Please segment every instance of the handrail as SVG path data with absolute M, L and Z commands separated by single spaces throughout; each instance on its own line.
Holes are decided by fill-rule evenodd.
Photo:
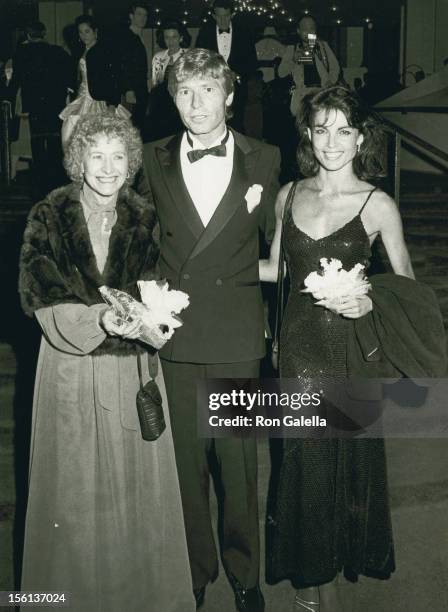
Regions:
M 394 164 L 395 168 L 394 183 L 394 195 L 397 205 L 399 205 L 400 195 L 400 168 L 401 146 L 401 140 L 403 139 L 411 143 L 411 144 L 424 150 L 433 156 L 437 157 L 443 161 L 448 162 L 448 153 L 429 143 L 405 129 L 397 125 L 392 121 L 381 116 L 381 118 L 388 132 L 393 134 L 395 140 L 394 145 Z M 384 109 L 376 109 L 380 112 Z
M 445 113 L 448 112 L 448 106 L 446 105 L 432 106 L 417 105 L 413 106 L 387 106 L 381 107 L 376 110 L 379 112 L 399 112 L 402 114 L 406 114 L 409 112 L 441 113 L 441 112 Z
M 7 100 L 1 100 L 0 105 L 0 166 L 1 170 L 0 175 L 0 181 L 7 186 L 10 186 L 11 176 L 11 158 L 9 132 L 9 123 L 11 116 L 11 103 Z
M 392 121 L 383 117 L 381 119 L 385 124 L 389 131 L 398 132 L 403 139 L 409 140 L 418 146 L 426 150 L 433 155 L 437 156 L 444 161 L 448 162 L 448 153 L 430 144 L 426 141 L 417 136 L 416 136 L 407 130 L 397 125 Z

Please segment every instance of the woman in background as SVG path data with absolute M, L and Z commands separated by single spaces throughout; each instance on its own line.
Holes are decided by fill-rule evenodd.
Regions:
M 152 65 L 152 88 L 150 94 L 150 104 L 148 134 L 151 141 L 180 132 L 183 126 L 174 103 L 167 87 L 167 79 L 170 68 L 178 58 L 182 56 L 189 47 L 191 42 L 191 37 L 187 30 L 180 22 L 173 20 L 166 20 L 157 31 L 157 43 L 163 50 L 156 53 L 153 58 Z
M 162 49 L 154 55 L 152 62 L 152 87 L 157 86 L 165 80 L 165 75 L 167 68 L 175 62 L 185 51 L 190 45 L 191 41 L 191 37 L 186 28 L 180 22 L 173 20 L 166 20 L 157 31 L 156 38 L 158 46 Z
M 78 64 L 78 87 L 76 99 L 69 104 L 61 113 L 59 118 L 63 119 L 62 134 L 62 144 L 66 146 L 74 127 L 81 116 L 87 114 L 96 114 L 103 113 L 109 105 L 117 106 L 120 100 L 118 63 L 112 48 L 98 39 L 98 23 L 89 15 L 81 15 L 75 20 L 75 24 L 81 45 L 81 53 Z M 120 110 L 125 118 L 130 115 L 127 110 L 120 106 Z

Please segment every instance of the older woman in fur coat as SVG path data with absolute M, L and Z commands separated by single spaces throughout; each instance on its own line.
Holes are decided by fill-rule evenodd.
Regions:
M 156 221 L 154 208 L 127 187 L 141 163 L 141 140 L 130 122 L 110 114 L 83 117 L 75 130 L 65 162 L 73 183 L 52 192 L 30 212 L 21 255 L 20 290 L 24 310 L 37 318 L 43 333 L 35 384 L 29 494 L 26 527 L 22 590 L 45 592 L 65 592 L 71 609 L 81 610 L 190 612 L 194 607 L 182 513 L 165 391 L 160 367 L 156 377 L 164 402 L 166 429 L 156 442 L 142 440 L 136 409 L 136 396 L 139 386 L 136 351 L 140 351 L 145 383 L 157 366 L 158 356 L 149 356 L 134 339 L 138 334 L 134 323 L 119 325 L 113 312 L 103 303 L 97 287 L 105 284 L 135 294 L 137 280 L 154 278 L 158 249 L 155 237 Z

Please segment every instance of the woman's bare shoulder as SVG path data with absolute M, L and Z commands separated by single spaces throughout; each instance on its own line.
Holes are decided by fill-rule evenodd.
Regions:
M 387 230 L 401 225 L 400 214 L 396 203 L 392 197 L 377 187 L 372 193 L 369 201 L 365 207 L 363 213 L 367 225 L 382 233 Z
M 295 183 L 296 182 L 292 181 L 281 187 L 278 194 L 276 204 L 276 209 L 277 215 L 282 216 L 285 205 L 289 194 Z M 296 190 L 300 190 L 303 188 L 304 184 L 307 179 L 297 182 Z
M 380 188 L 376 188 L 373 192 L 371 197 L 373 206 L 371 208 L 375 210 L 376 214 L 383 215 L 387 215 L 396 214 L 398 208 L 395 200 Z

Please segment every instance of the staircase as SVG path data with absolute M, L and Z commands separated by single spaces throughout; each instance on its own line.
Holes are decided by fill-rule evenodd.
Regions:
M 448 328 L 448 194 L 435 194 L 429 198 L 426 194 L 410 194 L 403 198 L 402 211 L 405 235 L 413 263 L 417 279 L 431 286 L 436 293 L 442 312 L 446 329 Z
M 401 197 L 399 205 L 403 224 L 405 239 L 411 258 L 417 280 L 428 284 L 436 293 L 442 312 L 446 329 L 448 330 L 448 178 L 441 175 L 407 174 L 403 173 L 401 189 Z M 381 261 L 386 269 L 390 269 L 384 247 L 379 240 L 378 251 Z

